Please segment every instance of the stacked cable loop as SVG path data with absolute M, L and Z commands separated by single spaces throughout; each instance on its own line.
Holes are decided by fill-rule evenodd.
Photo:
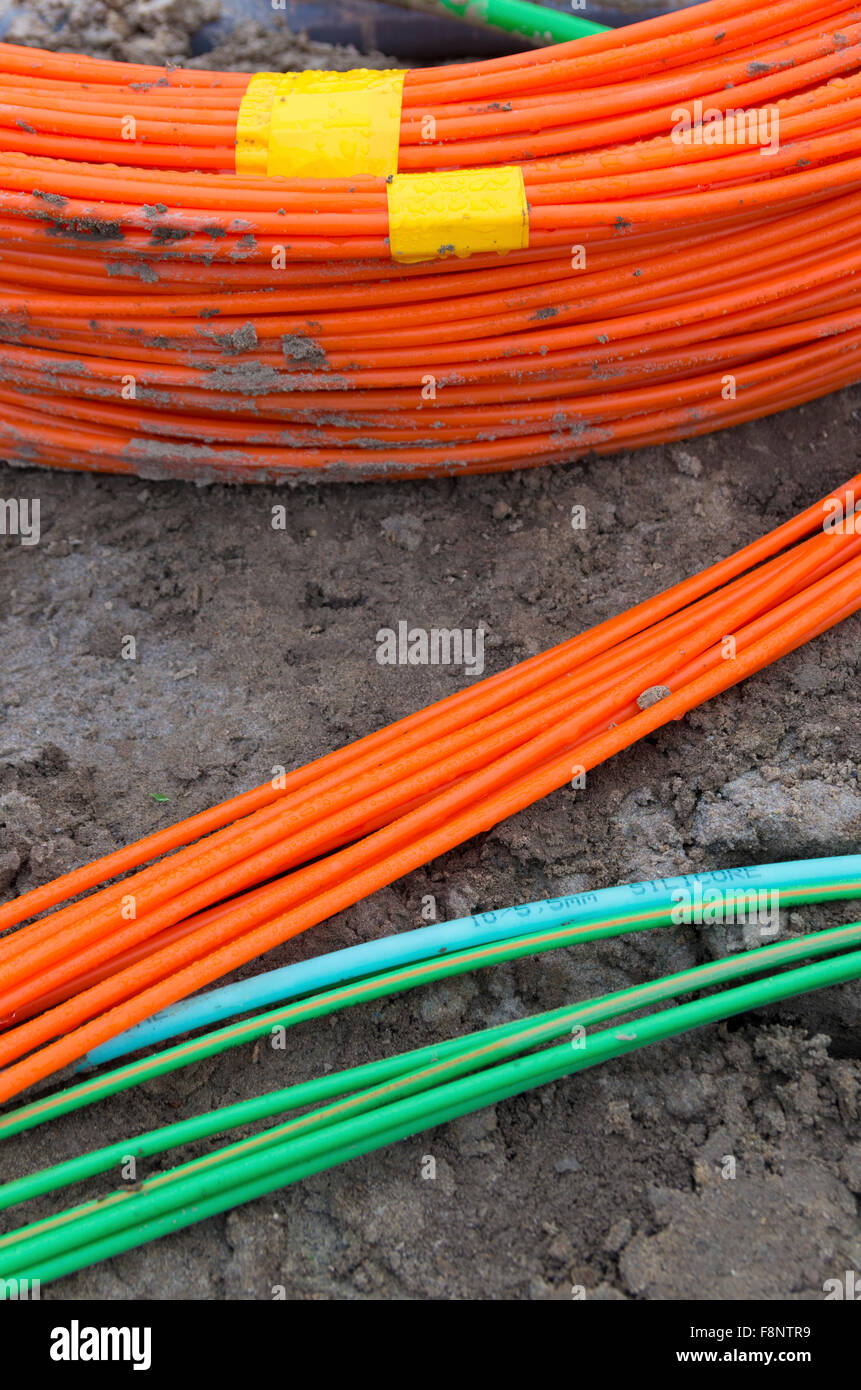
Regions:
M 9 1099 L 130 1028 L 564 786 L 581 787 L 584 773 L 834 626 L 861 606 L 861 513 L 853 510 L 861 491 L 861 476 L 736 554 L 583 634 L 259 787 L 30 891 L 0 909 L 0 945 L 0 1100 Z
M 0 453 L 17 461 L 196 480 L 415 477 L 533 465 L 686 437 L 760 417 L 858 380 L 861 312 L 857 275 L 861 242 L 861 10 L 836 0 L 714 0 L 659 19 L 490 62 L 393 74 L 259 76 L 148 68 L 0 45 Z M 331 110 L 346 101 L 347 124 L 364 110 L 375 148 L 358 160 L 339 143 Z

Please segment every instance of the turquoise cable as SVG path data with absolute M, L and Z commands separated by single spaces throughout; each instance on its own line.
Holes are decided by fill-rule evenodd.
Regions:
M 631 884 L 484 913 L 389 936 L 275 970 L 193 997 L 157 1014 L 92 1051 L 77 1068 L 92 1067 L 170 1038 L 247 1012 L 462 947 L 519 935 L 527 924 L 536 930 L 564 924 L 587 924 L 604 920 L 611 914 L 620 919 L 631 916 L 638 924 L 622 929 L 639 930 L 644 909 L 671 919 L 674 893 L 718 888 L 779 893 L 786 905 L 861 894 L 861 854 L 708 872 Z M 660 917 L 650 916 L 648 925 L 661 925 Z

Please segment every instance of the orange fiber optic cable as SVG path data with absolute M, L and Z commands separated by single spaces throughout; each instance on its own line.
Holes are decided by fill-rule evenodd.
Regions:
M 262 89 L 246 74 L 160 69 L 0 45 L 0 448 L 9 458 L 56 467 L 209 480 L 420 478 L 561 462 L 725 428 L 814 398 L 858 380 L 861 175 L 861 8 L 839 0 L 711 0 L 653 20 L 501 59 L 400 73 L 391 175 L 344 170 L 282 174 L 275 126 L 247 124 Z M 430 189 L 454 175 L 480 191 L 490 178 L 512 175 L 499 231 L 485 241 L 454 220 L 444 196 L 419 252 L 412 250 L 421 216 L 408 198 L 394 223 L 395 187 Z
M 198 840 L 199 817 L 179 825 L 168 837 L 151 837 L 123 860 L 128 868 L 174 846 L 171 856 L 0 940 L 0 1013 L 7 1031 L 0 1038 L 0 1096 L 6 1098 L 141 1018 L 226 973 L 568 782 L 574 767 L 588 769 L 861 609 L 861 527 L 825 528 L 835 502 L 851 512 L 858 478 L 822 502 L 729 560 L 568 643 L 293 774 L 292 789 L 227 823 L 244 799 L 218 809 L 221 828 Z M 19 900 L 5 920 L 17 920 L 107 878 L 117 862 L 109 856 L 81 876 L 70 875 Z M 658 687 L 664 697 L 642 709 L 639 696 Z M 121 910 L 130 893 L 137 909 L 129 922 Z M 730 660 L 724 647 L 727 633 L 735 638 Z

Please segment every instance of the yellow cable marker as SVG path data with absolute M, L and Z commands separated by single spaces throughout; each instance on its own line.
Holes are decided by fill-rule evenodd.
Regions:
M 240 103 L 236 134 L 236 173 L 245 176 L 323 179 L 368 175 L 387 178 L 390 254 L 395 262 L 409 263 L 454 256 L 525 249 L 529 243 L 528 209 L 522 172 L 518 166 L 409 174 L 397 174 L 404 70 L 356 70 L 345 72 L 258 73 L 252 78 Z
M 434 259 L 449 255 L 463 257 L 482 252 L 505 252 L 526 248 L 529 243 L 528 209 L 522 172 L 518 165 L 493 168 L 394 175 L 388 185 L 389 235 L 392 260 L 406 263 Z
M 404 70 L 355 70 L 347 72 L 309 71 L 285 74 L 259 73 L 252 78 L 240 104 L 236 135 L 236 173 L 242 175 L 299 178 L 347 178 L 362 174 L 385 177 L 397 172 Z

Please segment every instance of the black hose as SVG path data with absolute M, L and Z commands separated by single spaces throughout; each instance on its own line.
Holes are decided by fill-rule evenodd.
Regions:
M 192 37 L 192 50 L 196 55 L 205 53 L 228 38 L 238 22 L 252 19 L 268 30 L 282 26 L 294 33 L 306 33 L 310 39 L 328 44 L 351 45 L 364 52 L 374 49 L 406 59 L 433 60 L 501 56 L 522 50 L 522 40 L 495 29 L 375 0 L 336 0 L 336 4 L 318 0 L 283 0 L 276 10 L 268 0 L 223 0 L 223 17 L 204 26 Z M 679 5 L 647 3 L 638 4 L 635 11 L 588 2 L 584 10 L 576 12 L 596 23 L 614 28 L 662 14 Z M 536 0 L 560 11 L 571 13 L 570 0 Z

